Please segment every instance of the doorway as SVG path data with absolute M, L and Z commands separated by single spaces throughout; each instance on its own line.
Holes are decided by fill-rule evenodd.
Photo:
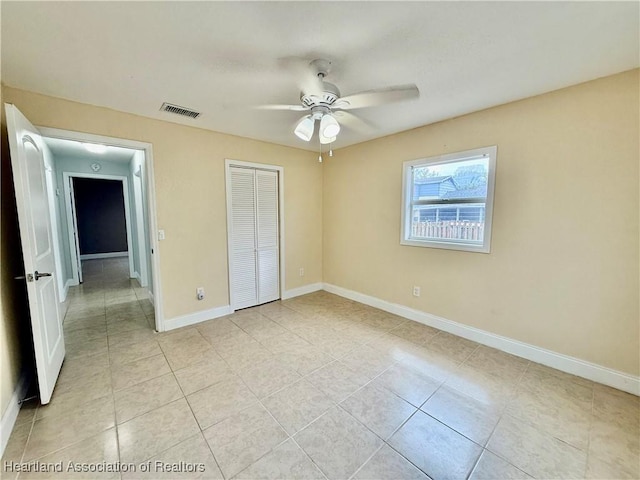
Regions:
M 65 357 L 76 357 L 82 365 L 87 355 L 110 355 L 111 343 L 107 337 L 120 335 L 126 342 L 134 337 L 133 331 L 141 331 L 143 336 L 154 333 L 144 330 L 149 327 L 164 331 L 157 244 L 154 233 L 157 229 L 151 144 L 61 130 L 35 127 L 14 105 L 5 104 L 7 128 L 25 275 L 17 278 L 26 281 L 26 286 L 40 400 L 43 405 L 50 402 Z M 71 150 L 83 149 L 93 153 L 103 153 L 111 149 L 128 149 L 127 155 L 131 158 L 131 173 L 137 164 L 137 177 L 144 180 L 147 201 L 145 205 L 146 217 L 142 220 L 151 257 L 149 261 L 154 295 L 140 299 L 136 290 L 130 288 L 130 278 L 125 278 L 121 286 L 119 278 L 108 275 L 119 271 L 120 265 L 101 266 L 91 273 L 97 274 L 96 283 L 90 287 L 79 286 L 73 291 L 81 297 L 66 312 L 61 307 L 58 285 L 64 279 L 64 289 L 68 289 L 73 280 L 69 275 L 71 268 L 62 267 L 62 257 L 67 251 L 71 255 L 71 248 L 62 246 L 65 229 L 61 228 L 61 220 L 70 220 L 61 213 L 64 197 L 59 201 L 62 180 L 58 180 L 53 152 L 45 140 L 64 142 Z M 63 318 L 78 320 L 75 335 L 66 321 L 63 329 Z M 100 162 L 94 162 L 88 167 L 96 173 L 103 168 Z M 136 149 L 143 162 L 134 164 L 135 153 Z M 125 357 L 130 348 L 126 343 L 120 353 Z
M 84 275 L 104 271 L 103 279 L 108 282 L 116 279 L 107 280 L 109 271 L 119 273 L 118 287 L 122 288 L 126 279 L 139 297 L 151 303 L 150 312 L 145 306 L 145 311 L 153 320 L 153 328 L 158 331 L 164 331 L 159 272 L 159 261 L 156 232 L 155 194 L 153 178 L 153 161 L 151 145 L 146 143 L 41 127 L 42 138 L 52 153 L 53 176 L 58 180 L 53 192 L 53 203 L 58 205 L 57 219 L 61 236 L 60 245 L 61 271 L 66 278 L 62 284 L 65 291 L 71 292 L 73 286 L 82 284 L 85 290 L 89 289 Z M 94 249 L 88 249 L 83 244 L 81 215 L 75 201 L 82 201 L 75 190 L 90 182 L 99 182 L 117 184 L 120 192 L 120 208 L 124 207 L 124 229 L 120 226 L 116 229 L 124 232 L 124 237 L 120 235 L 120 247 L 96 247 L 95 243 L 104 243 L 105 234 L 93 237 Z M 94 210 L 91 220 L 94 228 L 98 212 Z M 123 265 L 126 266 L 125 279 L 121 278 Z M 107 237 L 115 232 L 106 232 Z M 103 212 L 109 218 L 110 212 Z
M 63 179 L 67 217 L 69 244 L 74 251 L 75 268 L 73 274 L 78 279 L 78 283 L 83 283 L 83 261 L 119 257 L 126 257 L 130 278 L 138 278 L 142 287 L 146 285 L 146 281 L 142 283 L 134 261 L 129 186 L 127 177 L 112 175 L 88 174 L 63 172 Z

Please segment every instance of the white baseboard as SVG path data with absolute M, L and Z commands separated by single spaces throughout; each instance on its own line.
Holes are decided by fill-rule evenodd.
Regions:
M 310 284 L 284 291 L 281 296 L 281 299 L 284 300 L 307 294 L 315 292 L 323 289 L 323 283 L 318 283 Z
M 101 259 L 110 258 L 123 257 L 127 257 L 129 252 L 125 251 L 123 252 L 112 252 L 92 254 L 86 254 L 80 255 L 80 260 Z
M 134 270 L 132 273 L 130 278 L 134 279 L 137 281 L 140 288 L 144 288 L 148 287 L 148 282 L 144 282 L 143 279 L 142 275 L 138 272 Z
M 323 287 L 326 291 L 403 317 L 506 352 L 552 368 L 581 377 L 636 395 L 640 395 L 640 377 L 635 376 L 576 358 L 561 354 L 529 344 L 495 334 L 401 305 L 393 303 L 341 287 L 325 283 Z
M 65 302 L 68 295 L 69 288 L 72 286 L 78 285 L 78 282 L 73 279 L 68 279 L 65 283 L 63 288 L 61 292 L 60 293 L 60 303 L 61 303 Z
M 73 286 L 73 279 L 67 279 L 61 292 L 60 293 L 61 299 L 60 297 L 60 302 L 64 302 L 66 300 L 68 293 L 70 287 Z
M 0 420 L 0 457 L 3 455 L 18 416 L 20 409 L 20 400 L 24 398 L 29 387 L 30 381 L 30 377 L 25 371 L 21 376 L 7 407 Z
M 164 331 L 167 331 L 186 326 L 195 324 L 234 313 L 234 309 L 228 305 L 222 307 L 218 307 L 168 319 L 164 320 Z M 287 299 L 321 290 L 323 289 L 323 283 L 314 283 L 283 292 L 281 298 Z M 153 296 L 150 291 L 150 297 L 153 303 Z
M 231 314 L 234 310 L 229 306 L 218 307 L 172 318 L 164 320 L 164 331 L 167 331 L 203 322 L 209 320 Z

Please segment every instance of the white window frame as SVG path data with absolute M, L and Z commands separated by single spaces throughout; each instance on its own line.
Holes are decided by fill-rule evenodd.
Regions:
M 402 203 L 402 222 L 400 243 L 403 245 L 464 251 L 484 253 L 490 253 L 492 226 L 497 146 L 490 146 L 481 148 L 431 157 L 403 162 Z M 417 239 L 411 237 L 412 213 L 412 200 L 413 184 L 412 173 L 414 167 L 423 166 L 431 166 L 474 159 L 482 157 L 488 158 L 489 167 L 487 183 L 487 190 L 485 206 L 485 222 L 483 242 L 478 244 L 464 243 L 456 240 L 438 239 Z

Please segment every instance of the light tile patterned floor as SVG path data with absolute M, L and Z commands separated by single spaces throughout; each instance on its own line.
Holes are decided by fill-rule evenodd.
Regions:
M 63 473 L 20 473 L 18 478 L 91 478 L 392 479 L 640 478 L 640 407 L 639 398 L 474 343 L 405 319 L 323 292 L 253 308 L 191 327 L 161 334 L 153 332 L 153 310 L 143 290 L 132 286 L 125 259 L 84 262 L 85 284 L 72 289 L 65 324 L 67 355 L 51 404 L 43 407 L 24 405 L 2 461 L 63 462 Z M 66 472 L 69 461 L 91 465 L 135 464 L 136 472 Z M 17 478 L 17 474 L 4 471 L 2 478 Z M 151 472 L 143 472 L 141 466 L 151 465 Z

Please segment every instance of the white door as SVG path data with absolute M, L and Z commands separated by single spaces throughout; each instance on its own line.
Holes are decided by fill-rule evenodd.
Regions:
M 233 309 L 241 309 L 280 299 L 279 272 L 278 186 L 278 172 L 250 168 L 229 167 L 228 174 L 228 210 L 230 281 L 230 302 Z
M 69 191 L 71 210 L 71 216 L 75 253 L 75 258 L 77 267 L 78 281 L 79 283 L 83 283 L 83 275 L 79 239 L 79 232 L 77 224 L 77 213 L 75 203 L 75 196 L 73 176 L 68 178 L 69 184 Z
M 5 104 L 9 142 L 24 262 L 37 372 L 41 403 L 46 405 L 50 401 L 65 355 L 65 349 L 61 318 L 58 307 L 59 299 L 55 278 L 55 264 L 51 224 L 46 186 L 45 167 L 43 153 L 43 142 L 39 133 L 14 105 Z
M 138 253 L 140 276 L 139 280 L 141 287 L 148 287 L 147 246 L 147 242 L 145 233 L 146 229 L 145 227 L 142 190 L 142 167 L 138 165 L 138 169 L 132 174 L 132 186 L 134 198 L 134 207 L 137 236 Z M 137 151 L 135 155 L 143 155 L 142 152 Z
M 231 217 L 229 225 L 231 231 L 229 247 L 231 251 L 230 261 L 231 265 L 230 275 L 231 279 L 230 286 L 231 306 L 235 309 L 246 308 L 257 304 L 257 283 L 255 239 L 256 231 L 255 198 L 255 177 L 254 170 L 250 169 L 231 167 L 229 171 L 230 179 L 230 209 Z
M 258 304 L 274 301 L 280 298 L 279 289 L 279 255 L 278 204 L 278 173 L 273 171 L 255 170 L 257 227 L 256 238 L 257 264 L 257 276 Z

